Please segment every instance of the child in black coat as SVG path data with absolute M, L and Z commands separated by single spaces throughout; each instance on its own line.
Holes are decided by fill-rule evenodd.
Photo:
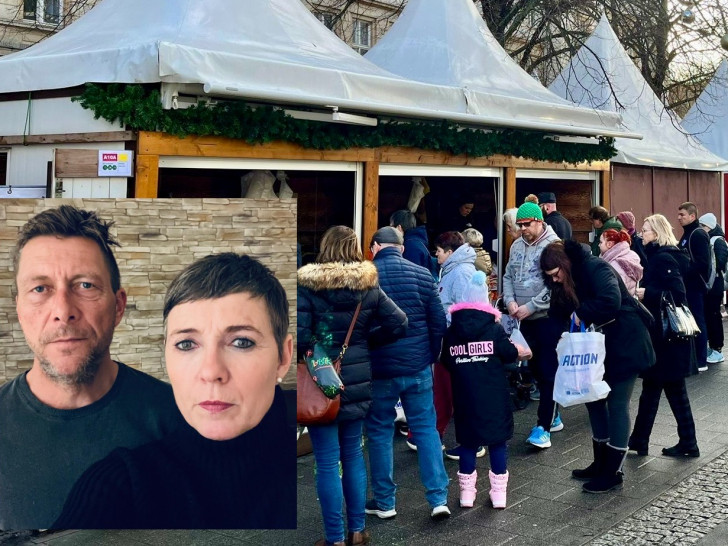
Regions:
M 505 508 L 508 478 L 506 441 L 513 437 L 513 419 L 509 386 L 503 365 L 526 356 L 528 352 L 525 348 L 512 343 L 499 323 L 501 313 L 489 303 L 487 281 L 484 272 L 478 271 L 473 276 L 465 293 L 464 301 L 450 307 L 452 322 L 444 337 L 441 361 L 451 373 L 456 438 L 461 447 L 459 465 L 460 507 L 472 507 L 476 496 L 476 451 L 479 445 L 487 445 L 490 459 L 490 498 L 494 508 Z

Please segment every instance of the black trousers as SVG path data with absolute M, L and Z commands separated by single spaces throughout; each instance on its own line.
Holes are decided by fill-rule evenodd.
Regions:
M 706 294 L 704 290 L 688 288 L 686 293 L 688 306 L 694 317 L 700 330 L 700 334 L 695 339 L 695 346 L 698 368 L 707 366 L 707 349 L 708 339 L 706 322 L 705 317 L 705 304 Z
M 707 331 L 708 344 L 710 348 L 719 351 L 722 349 L 724 342 L 723 323 L 720 309 L 722 303 L 724 292 L 724 278 L 717 277 L 710 291 L 705 295 L 705 319 Z
M 529 369 L 537 381 L 540 393 L 540 398 L 537 413 L 537 425 L 542 426 L 547 433 L 555 416 L 556 408 L 553 398 L 554 379 L 558 364 L 556 354 L 556 345 L 564 329 L 561 323 L 548 317 L 531 320 L 525 320 L 521 322 L 521 330 L 534 356 L 529 362 Z
M 680 445 L 687 448 L 697 447 L 696 432 L 694 421 L 686 388 L 685 379 L 670 381 L 652 380 L 644 379 L 642 392 L 639 401 L 639 407 L 630 442 L 635 448 L 648 446 L 650 437 L 659 405 L 661 394 L 663 389 L 676 421 Z

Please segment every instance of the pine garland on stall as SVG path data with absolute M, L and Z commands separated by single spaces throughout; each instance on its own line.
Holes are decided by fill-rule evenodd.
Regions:
M 191 135 L 228 137 L 243 140 L 251 144 L 281 141 L 297 144 L 307 149 L 330 150 L 392 146 L 412 147 L 474 157 L 485 157 L 498 154 L 537 160 L 572 163 L 589 162 L 609 159 L 615 155 L 614 138 L 599 138 L 599 145 L 564 143 L 544 138 L 543 132 L 506 129 L 489 131 L 460 127 L 448 121 L 382 121 L 374 127 L 328 123 L 294 119 L 281 109 L 268 106 L 252 107 L 241 101 L 227 101 L 197 104 L 185 109 L 163 110 L 159 91 L 156 86 L 109 84 L 105 85 L 87 84 L 83 93 L 73 99 L 94 113 L 96 118 L 102 118 L 112 123 L 119 122 L 130 130 L 147 131 L 159 131 L 181 137 Z

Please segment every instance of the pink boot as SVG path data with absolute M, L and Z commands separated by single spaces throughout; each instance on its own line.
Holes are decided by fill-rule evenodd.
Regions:
M 459 479 L 460 493 L 460 506 L 464 508 L 468 508 L 473 506 L 477 492 L 476 486 L 477 470 L 470 474 L 463 474 L 459 472 L 457 474 Z
M 489 471 L 489 476 L 491 488 L 489 493 L 492 504 L 494 508 L 506 508 L 507 486 L 509 477 L 509 473 L 501 474 L 495 474 L 491 471 Z

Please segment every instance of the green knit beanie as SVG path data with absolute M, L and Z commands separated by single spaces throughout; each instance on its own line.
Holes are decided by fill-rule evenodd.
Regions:
M 516 218 L 516 222 L 536 220 L 543 221 L 543 216 L 542 212 L 540 208 L 537 204 L 530 202 L 526 202 L 519 207 L 517 213 Z

